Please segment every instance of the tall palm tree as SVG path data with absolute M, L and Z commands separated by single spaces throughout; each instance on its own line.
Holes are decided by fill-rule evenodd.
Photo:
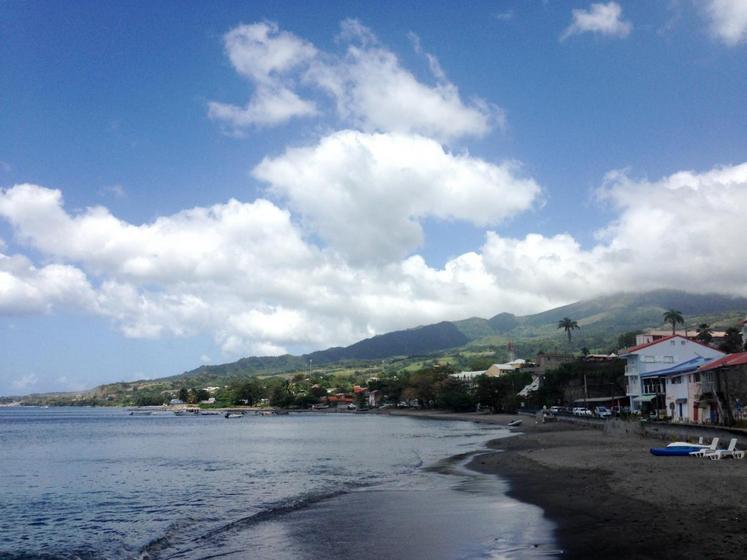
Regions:
M 663 314 L 664 321 L 672 324 L 672 335 L 674 336 L 676 333 L 676 324 L 684 324 L 684 318 L 681 312 L 673 309 L 670 309 Z
M 697 334 L 696 339 L 707 344 L 711 342 L 713 338 L 713 330 L 708 323 L 702 323 L 696 328 Z
M 558 328 L 564 329 L 567 335 L 569 344 L 571 343 L 572 335 L 572 331 L 575 329 L 580 329 L 580 328 L 576 321 L 575 321 L 567 317 L 558 322 Z

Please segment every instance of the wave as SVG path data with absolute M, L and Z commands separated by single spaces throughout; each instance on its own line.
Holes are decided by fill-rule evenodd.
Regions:
M 239 518 L 207 530 L 196 536 L 190 535 L 197 522 L 193 520 L 185 520 L 171 525 L 164 534 L 153 540 L 143 547 L 136 558 L 140 560 L 168 560 L 200 547 L 205 541 L 213 541 L 229 533 L 243 531 L 263 522 L 272 520 L 290 513 L 298 511 L 319 503 L 351 492 L 362 488 L 374 486 L 376 482 L 350 482 L 339 488 L 332 490 L 320 490 L 307 493 L 273 503 L 247 516 Z

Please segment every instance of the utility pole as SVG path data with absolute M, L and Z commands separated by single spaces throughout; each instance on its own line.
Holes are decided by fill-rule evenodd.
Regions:
M 585 402 L 585 406 L 588 410 L 588 391 L 587 380 L 587 376 L 588 375 L 584 374 L 584 388 Z

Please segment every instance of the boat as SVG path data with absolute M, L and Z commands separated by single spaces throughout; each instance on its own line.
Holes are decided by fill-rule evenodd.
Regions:
M 522 424 L 522 420 L 520 419 L 516 419 L 509 422 L 508 422 L 507 426 L 512 427 L 516 427 L 521 425 Z
M 199 415 L 206 415 L 215 416 L 220 415 L 220 412 L 218 411 L 212 410 L 214 411 L 208 410 L 203 410 L 199 412 Z
M 679 442 L 673 442 L 669 443 L 666 447 L 683 447 L 704 448 L 708 448 L 709 446 L 708 445 L 698 444 L 687 442 L 681 442 L 677 441 Z
M 235 413 L 227 412 L 223 415 L 226 419 L 239 418 L 243 417 L 243 414 L 241 413 Z
M 134 410 L 129 412 L 129 415 L 134 416 L 148 416 L 152 415 L 153 411 L 144 411 Z
M 669 446 L 661 448 L 650 448 L 650 453 L 656 456 L 690 456 L 691 453 L 702 449 L 702 446 L 692 445 L 679 445 L 677 446 Z

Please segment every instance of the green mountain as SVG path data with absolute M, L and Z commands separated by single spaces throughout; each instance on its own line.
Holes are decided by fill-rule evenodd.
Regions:
M 700 322 L 708 322 L 718 326 L 733 325 L 747 314 L 747 299 L 713 294 L 693 294 L 672 290 L 659 290 L 643 293 L 621 293 L 579 302 L 527 316 L 515 316 L 509 313 L 500 313 L 489 319 L 475 317 L 463 320 L 433 324 L 374 336 L 346 347 L 336 347 L 300 356 L 258 357 L 246 358 L 227 364 L 200 367 L 176 377 L 183 378 L 206 374 L 212 377 L 228 376 L 267 375 L 305 370 L 310 360 L 315 366 L 426 355 L 485 346 L 501 347 L 511 339 L 520 352 L 534 353 L 534 349 L 568 348 L 564 332 L 557 328 L 557 322 L 567 316 L 577 321 L 581 329 L 574 332 L 573 351 L 585 346 L 594 351 L 616 350 L 617 337 L 624 332 L 660 326 L 664 327 L 662 316 L 667 309 L 676 309 L 682 312 L 689 326 L 693 328 Z
M 489 319 L 474 317 L 457 321 L 447 321 L 375 336 L 345 347 L 336 347 L 299 356 L 247 357 L 234 362 L 217 365 L 205 365 L 178 375 L 149 381 L 103 385 L 87 393 L 94 396 L 123 395 L 140 390 L 169 390 L 183 386 L 222 385 L 248 377 L 306 372 L 312 365 L 314 370 L 334 375 L 375 375 L 379 372 L 422 368 L 437 362 L 457 368 L 479 369 L 507 358 L 506 346 L 510 341 L 520 357 L 530 357 L 540 350 L 578 351 L 585 346 L 592 352 L 609 352 L 617 350 L 618 337 L 623 333 L 653 327 L 667 328 L 662 316 L 667 309 L 676 309 L 682 312 L 690 329 L 703 322 L 722 328 L 738 324 L 747 315 L 747 299 L 713 294 L 693 294 L 672 290 L 659 290 L 643 293 L 623 293 L 590 299 L 531 315 L 519 316 L 502 312 Z M 556 326 L 565 316 L 575 320 L 581 328 L 573 333 L 572 343 L 568 344 L 564 331 Z

